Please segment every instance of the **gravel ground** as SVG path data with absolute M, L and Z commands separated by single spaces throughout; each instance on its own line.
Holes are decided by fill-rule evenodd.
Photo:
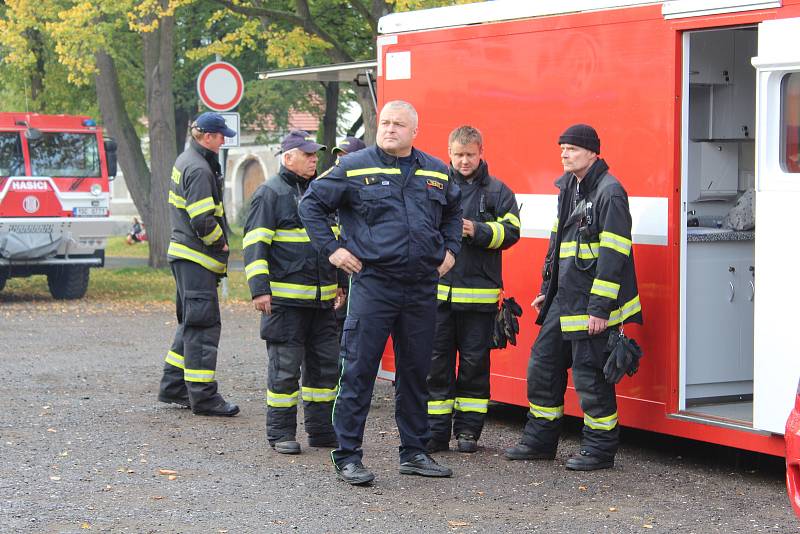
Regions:
M 522 409 L 494 406 L 477 454 L 443 453 L 436 457 L 455 471 L 454 478 L 441 480 L 402 476 L 397 471 L 398 434 L 393 419 L 392 387 L 388 382 L 378 382 L 367 427 L 364 462 L 378 475 L 374 487 L 351 487 L 335 479 L 327 450 L 304 447 L 303 455 L 287 458 L 266 447 L 263 404 L 265 349 L 258 337 L 257 316 L 248 305 L 229 305 L 223 309 L 223 333 L 218 370 L 222 394 L 242 407 L 241 415 L 231 419 L 202 418 L 155 401 L 162 362 L 175 327 L 172 305 L 122 305 L 85 301 L 77 303 L 26 302 L 0 294 L 0 351 L 3 371 L 0 419 L 0 532 L 297 532 L 324 533 L 353 532 L 543 532 L 548 533 L 705 532 L 800 532 L 784 492 L 782 460 L 626 429 L 616 469 L 586 474 L 565 471 L 563 462 L 578 449 L 577 421 L 572 421 L 554 462 L 509 462 L 502 459 L 500 451 L 516 442 L 525 417 Z

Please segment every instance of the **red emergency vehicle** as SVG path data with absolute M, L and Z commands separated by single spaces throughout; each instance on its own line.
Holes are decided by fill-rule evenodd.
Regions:
M 109 220 L 109 178 L 115 176 L 117 164 L 115 141 L 103 137 L 102 131 L 90 117 L 25 113 L 0 113 L 0 291 L 8 278 L 46 274 L 51 295 L 58 299 L 76 299 L 84 296 L 88 286 L 90 268 L 104 265 L 104 248 L 113 223 Z
M 471 124 L 485 133 L 485 156 L 494 173 L 514 189 L 521 207 L 522 240 L 504 255 L 505 293 L 529 304 L 539 292 L 541 266 L 556 211 L 555 179 L 562 173 L 557 138 L 567 126 L 581 121 L 599 130 L 603 157 L 628 190 L 633 221 L 633 241 L 645 326 L 625 326 L 625 332 L 639 342 L 645 353 L 639 373 L 617 387 L 621 425 L 781 456 L 786 453 L 783 435 L 800 376 L 800 350 L 797 343 L 800 249 L 793 243 L 800 200 L 800 47 L 794 45 L 800 32 L 800 0 L 600 0 L 496 1 L 389 15 L 380 20 L 378 43 L 378 104 L 399 98 L 413 103 L 421 116 L 416 146 L 447 160 L 447 135 L 456 125 Z M 537 331 L 533 309 L 526 309 L 517 346 L 492 353 L 492 399 L 526 406 L 526 366 Z M 755 229 L 736 231 L 726 228 L 727 217 L 737 202 L 744 206 L 755 197 Z M 575 391 L 569 386 L 565 412 L 581 415 Z M 384 358 L 381 376 L 393 377 L 392 357 Z M 797 440 L 788 454 L 799 457 Z
M 787 489 L 790 501 L 797 516 L 800 517 L 800 382 L 799 380 L 794 408 L 787 421 L 785 434 L 786 444 L 786 459 L 787 471 L 786 475 Z

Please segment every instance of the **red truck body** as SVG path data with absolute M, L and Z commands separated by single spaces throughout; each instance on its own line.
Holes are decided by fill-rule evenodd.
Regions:
M 107 236 L 111 233 L 109 180 L 116 174 L 116 146 L 89 117 L 27 113 L 0 113 L 0 290 L 8 278 L 43 274 L 47 276 L 50 290 L 54 297 L 70 299 L 83 297 L 88 286 L 89 268 L 103 266 Z

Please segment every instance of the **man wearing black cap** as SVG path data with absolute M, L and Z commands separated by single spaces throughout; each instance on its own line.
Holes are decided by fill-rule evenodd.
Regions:
M 262 312 L 261 337 L 267 342 L 268 364 L 266 403 L 267 407 L 266 429 L 268 442 L 278 452 L 284 454 L 299 454 L 302 448 L 296 438 L 297 404 L 301 398 L 304 404 L 305 428 L 310 446 L 334 448 L 338 445 L 331 421 L 331 410 L 337 390 L 338 368 L 338 346 L 333 305 L 343 303 L 343 292 L 339 287 L 336 268 L 313 248 L 297 210 L 299 200 L 316 174 L 317 152 L 327 147 L 316 143 L 308 132 L 293 129 L 281 142 L 282 163 L 278 174 L 270 178 L 254 192 L 243 241 L 246 274 L 255 309 Z M 330 225 L 336 232 L 338 228 L 333 220 Z
M 200 115 L 192 124 L 190 145 L 177 159 L 172 171 L 169 195 L 172 229 L 168 258 L 177 288 L 176 306 L 178 326 L 172 346 L 166 357 L 158 398 L 162 402 L 172 403 L 191 408 L 194 414 L 213 416 L 234 416 L 240 411 L 237 405 L 226 402 L 219 393 L 215 373 L 221 326 L 217 287 L 219 280 L 226 275 L 228 254 L 227 234 L 228 226 L 224 215 L 223 202 L 224 181 L 217 155 L 226 138 L 237 134 L 225 125 L 224 117 L 216 113 L 208 112 Z
M 619 439 L 618 418 L 614 385 L 606 382 L 603 371 L 609 339 L 623 322 L 643 323 L 636 280 L 631 239 L 631 219 L 626 191 L 617 179 L 610 174 L 608 165 L 599 157 L 600 141 L 594 128 L 583 123 L 568 128 L 558 139 L 564 173 L 555 183 L 559 189 L 558 216 L 553 228 L 543 270 L 543 284 L 532 305 L 539 313 L 537 321 L 541 328 L 532 349 L 528 369 L 529 415 L 520 444 L 505 451 L 505 458 L 513 460 L 554 459 L 564 410 L 564 396 L 567 384 L 567 370 L 571 365 L 574 386 L 585 414 L 580 454 L 566 460 L 566 469 L 586 471 L 613 467 Z

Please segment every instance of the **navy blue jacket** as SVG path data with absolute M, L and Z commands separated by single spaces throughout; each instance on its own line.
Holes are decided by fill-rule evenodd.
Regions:
M 365 264 L 407 281 L 436 277 L 436 268 L 443 262 L 447 248 L 456 254 L 460 251 L 462 227 L 461 193 L 456 184 L 449 180 L 448 168 L 442 161 L 416 149 L 412 149 L 413 162 L 407 176 L 403 176 L 397 157 L 389 155 L 375 145 L 339 158 L 336 164 L 311 183 L 299 206 L 300 216 L 314 247 L 328 258 L 338 247 L 344 247 Z M 337 210 L 342 231 L 341 241 L 336 240 L 327 215 Z

